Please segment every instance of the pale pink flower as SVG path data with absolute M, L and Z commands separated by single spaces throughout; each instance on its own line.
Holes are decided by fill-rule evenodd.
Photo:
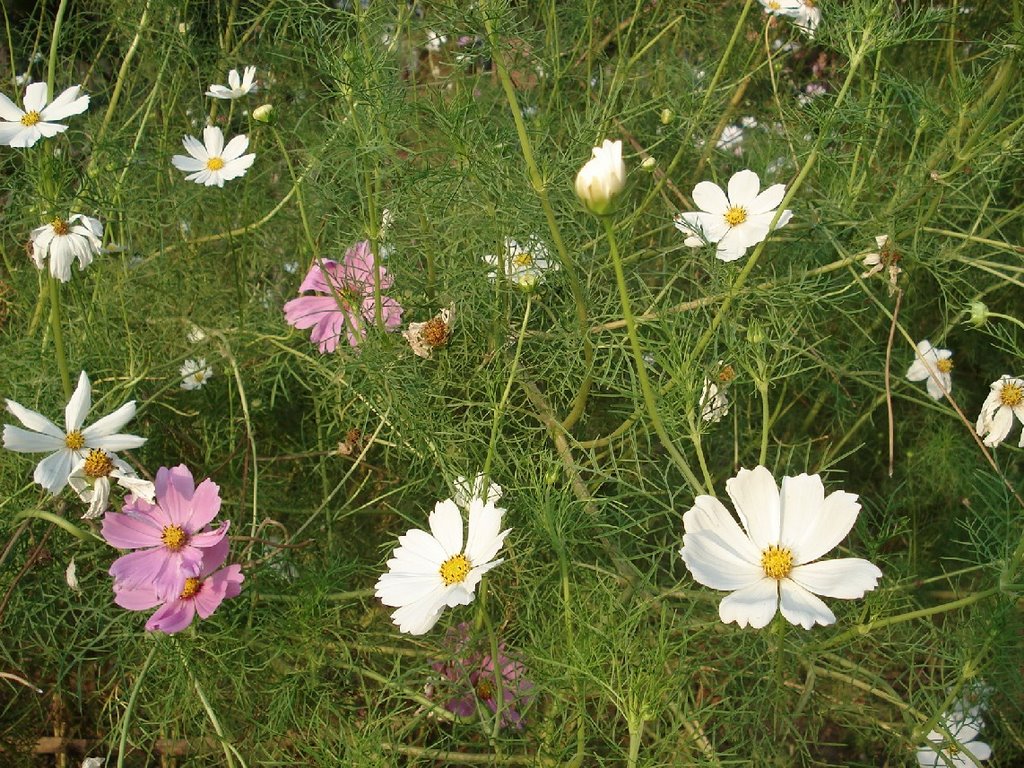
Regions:
M 362 241 L 348 249 L 342 262 L 325 259 L 314 262 L 299 288 L 300 293 L 311 291 L 316 293 L 290 300 L 283 306 L 287 324 L 299 329 L 312 328 L 311 341 L 317 344 L 321 354 L 336 350 L 340 338 L 344 334 L 350 346 L 357 347 L 366 336 L 367 330 L 375 321 L 374 283 L 375 261 L 368 241 Z M 400 326 L 403 309 L 394 298 L 381 296 L 382 319 L 387 330 L 394 330 Z M 381 265 L 379 269 L 380 291 L 385 291 L 393 285 L 393 278 Z
M 204 550 L 201 565 L 197 574 L 186 579 L 180 592 L 171 594 L 168 598 L 162 597 L 152 584 L 143 584 L 133 587 L 125 586 L 123 582 L 114 582 L 115 602 L 121 607 L 135 611 L 147 610 L 156 606 L 161 606 L 147 621 L 145 629 L 173 634 L 189 626 L 197 614 L 203 619 L 208 618 L 225 599 L 234 597 L 241 593 L 241 583 L 245 580 L 238 563 L 218 570 L 227 558 L 230 541 L 225 537 L 216 544 Z
M 220 509 L 219 487 L 207 478 L 196 487 L 191 472 L 183 465 L 169 469 L 163 466 L 157 471 L 155 486 L 156 504 L 150 504 L 140 497 L 127 496 L 121 513 L 108 512 L 103 519 L 102 534 L 107 542 L 116 548 L 137 550 L 115 560 L 108 572 L 125 588 L 151 586 L 161 600 L 181 594 L 188 578 L 199 576 L 205 552 L 225 539 L 229 523 L 225 521 L 220 527 L 210 530 L 205 527 L 216 517 Z

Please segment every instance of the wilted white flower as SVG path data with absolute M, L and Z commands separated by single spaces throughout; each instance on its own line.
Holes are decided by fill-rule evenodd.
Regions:
M 816 624 L 827 625 L 835 622 L 835 615 L 816 595 L 852 600 L 875 588 L 882 572 L 869 561 L 853 557 L 821 561 L 817 560 L 835 547 L 850 531 L 861 509 L 856 495 L 837 490 L 826 497 L 819 475 L 784 477 L 780 491 L 770 471 L 760 465 L 753 470 L 743 469 L 725 484 L 743 528 L 734 519 L 726 507 L 714 497 L 701 494 L 683 518 L 685 532 L 680 555 L 695 580 L 714 589 L 730 591 L 718 606 L 722 621 L 757 628 L 766 627 L 779 609 L 786 620 L 809 629 Z
M 412 529 L 399 538 L 399 545 L 387 562 L 388 570 L 376 582 L 375 593 L 384 605 L 398 608 L 390 615 L 400 631 L 418 635 L 424 634 L 434 626 L 445 608 L 472 603 L 475 589 L 484 574 L 501 563 L 504 559 L 494 559 L 510 530 L 499 531 L 504 510 L 475 497 L 468 506 L 469 517 L 468 536 L 463 547 L 463 518 L 459 508 L 452 499 L 438 502 L 429 518 L 430 531 Z
M 448 343 L 451 333 L 451 320 L 453 312 L 453 306 L 449 306 L 429 320 L 425 322 L 410 323 L 409 327 L 402 333 L 409 343 L 414 354 L 427 359 L 431 358 L 434 350 L 444 346 Z
M 728 182 L 728 195 L 716 184 L 706 181 L 698 183 L 691 194 L 700 211 L 679 213 L 675 220 L 676 227 L 686 235 L 685 244 L 691 247 L 701 247 L 705 242 L 717 243 L 716 257 L 727 262 L 741 258 L 748 248 L 764 240 L 770 231 L 770 225 L 785 195 L 785 184 L 775 184 L 759 193 L 760 181 L 757 174 L 749 170 L 742 170 L 733 175 Z M 775 225 L 776 229 L 785 225 L 791 220 L 792 210 L 783 211 Z
M 195 324 L 191 324 L 187 336 L 188 343 L 195 344 L 203 342 L 207 339 L 207 335 L 204 330 Z
M 176 155 L 172 156 L 172 164 L 178 169 L 187 173 L 186 179 L 202 185 L 224 187 L 224 182 L 244 175 L 254 162 L 255 153 L 244 154 L 249 144 L 247 136 L 243 134 L 235 137 L 225 146 L 223 133 L 219 127 L 207 126 L 204 130 L 204 142 L 200 143 L 194 136 L 183 137 L 183 145 L 190 156 Z
M 522 288 L 533 288 L 543 277 L 546 272 L 559 270 L 559 264 L 551 259 L 548 250 L 538 238 L 532 237 L 522 243 L 510 238 L 504 239 L 505 251 L 504 256 L 492 255 L 483 256 L 485 262 L 496 268 L 488 274 L 493 281 L 500 272 L 515 285 Z
M 49 258 L 50 273 L 62 282 L 67 282 L 71 276 L 71 264 L 77 259 L 80 271 L 86 269 L 92 261 L 94 256 L 102 252 L 103 226 L 99 220 L 82 214 L 72 214 L 66 219 L 56 217 L 49 223 L 36 228 L 31 233 L 32 252 L 31 257 L 38 269 L 44 269 L 44 262 Z
M 94 448 L 78 461 L 68 477 L 68 484 L 84 503 L 89 505 L 82 519 L 96 519 L 103 515 L 109 507 L 109 500 L 112 480 L 129 493 L 153 504 L 155 488 L 152 482 L 139 477 L 133 468 L 113 453 Z
M 578 197 L 591 212 L 597 215 L 607 214 L 612 208 L 615 199 L 624 188 L 626 179 L 626 170 L 622 155 L 622 144 L 620 140 L 612 141 L 605 139 L 601 146 L 592 148 L 592 158 L 580 169 L 575 181 L 575 187 Z
M 951 376 L 950 372 L 953 368 L 952 354 L 951 350 L 934 348 L 928 339 L 917 342 L 916 349 L 917 357 L 909 367 L 905 375 L 908 380 L 914 382 L 925 380 L 928 393 L 934 399 L 941 400 L 945 394 L 950 393 L 952 388 Z
M 879 251 L 866 254 L 862 262 L 864 266 L 868 268 L 860 277 L 869 278 L 885 270 L 888 276 L 889 284 L 888 290 L 891 297 L 898 287 L 898 277 L 902 271 L 898 264 L 900 255 L 893 246 L 887 235 L 879 235 L 874 238 Z
M 135 401 L 130 401 L 88 427 L 82 427 L 91 405 L 91 387 L 87 375 L 83 370 L 74 393 L 65 408 L 65 429 L 60 428 L 47 418 L 11 400 L 6 400 L 7 408 L 27 429 L 11 425 L 3 425 L 3 447 L 16 452 L 31 453 L 53 452 L 39 463 L 34 472 L 34 481 L 55 495 L 67 484 L 69 476 L 79 462 L 87 458 L 87 450 L 95 448 L 110 452 L 138 448 L 145 442 L 146 438 L 118 433 L 135 415 Z
M 1024 425 L 1024 378 L 1004 375 L 990 385 L 990 392 L 983 404 L 976 425 L 976 433 L 983 438 L 984 444 L 991 447 L 997 446 L 1006 438 L 1013 426 L 1015 418 Z M 1022 430 L 1019 446 L 1024 448 L 1024 428 Z
M 716 383 L 705 377 L 700 399 L 701 420 L 711 423 L 716 423 L 728 413 L 729 401 L 724 391 Z
M 189 390 L 195 390 L 204 386 L 213 375 L 213 371 L 212 366 L 208 366 L 204 358 L 199 358 L 198 360 L 186 359 L 180 369 L 180 373 L 182 380 L 180 385 L 182 389 Z
M 77 568 L 74 557 L 72 557 L 65 571 L 65 579 L 68 586 L 73 592 L 81 592 L 77 574 Z
M 54 136 L 66 130 L 68 126 L 55 122 L 86 111 L 89 104 L 89 95 L 78 96 L 82 88 L 78 85 L 67 88 L 51 103 L 47 105 L 48 88 L 45 82 L 28 84 L 23 101 L 25 109 L 18 108 L 5 94 L 0 94 L 0 144 L 21 148 L 31 147 L 41 138 Z
M 228 74 L 228 86 L 216 84 L 211 85 L 205 95 L 215 98 L 226 100 L 236 99 L 258 90 L 255 80 L 256 66 L 245 66 L 244 75 L 240 78 L 237 69 L 231 69 Z
M 427 35 L 426 50 L 433 52 L 439 52 L 448 41 L 447 36 L 433 30 L 427 29 Z

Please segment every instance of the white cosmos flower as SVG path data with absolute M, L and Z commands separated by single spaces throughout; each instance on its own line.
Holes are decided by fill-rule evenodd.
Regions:
M 199 358 L 198 360 L 186 359 L 180 369 L 180 373 L 182 380 L 180 385 L 182 389 L 189 390 L 195 390 L 204 386 L 213 375 L 213 367 L 206 364 L 205 358 Z
M 99 220 L 82 214 L 71 214 L 67 219 L 55 218 L 49 223 L 36 228 L 31 233 L 32 252 L 31 257 L 38 269 L 44 269 L 44 262 L 48 257 L 51 274 L 62 282 L 67 282 L 71 276 L 71 265 L 77 258 L 80 270 L 84 270 L 102 250 L 103 226 Z
M 183 145 L 190 156 L 176 155 L 172 156 L 172 164 L 178 169 L 187 173 L 186 179 L 203 185 L 223 187 L 224 182 L 244 175 L 254 162 L 255 153 L 243 154 L 250 144 L 245 134 L 233 137 L 225 147 L 223 133 L 219 127 L 207 126 L 204 130 L 204 140 L 202 144 L 194 136 L 184 136 Z
M 51 452 L 36 467 L 33 477 L 35 482 L 55 495 L 65 486 L 71 473 L 78 463 L 87 456 L 87 449 L 97 448 L 110 452 L 138 448 L 145 442 L 145 438 L 117 432 L 133 418 L 136 409 L 134 401 L 130 401 L 88 427 L 82 427 L 91 405 L 91 387 L 87 375 L 83 370 L 74 393 L 65 408 L 65 429 L 60 428 L 47 418 L 11 400 L 6 400 L 7 409 L 26 429 L 5 423 L 3 430 L 3 447 L 16 452 L 33 453 Z
M 112 480 L 128 492 L 153 504 L 155 489 L 153 483 L 139 477 L 132 467 L 114 454 L 97 448 L 89 450 L 85 457 L 80 459 L 68 478 L 68 483 L 82 501 L 89 505 L 82 519 L 95 519 L 103 515 L 108 508 Z
M 927 391 L 931 397 L 940 401 L 946 393 L 950 393 L 952 388 L 951 371 L 953 367 L 952 352 L 946 349 L 940 349 L 933 347 L 929 340 L 925 339 L 918 342 L 916 346 L 916 359 L 909 367 L 905 375 L 906 379 L 912 382 L 926 380 Z
M 485 503 L 489 502 L 493 504 L 499 501 L 504 493 L 501 486 L 491 481 L 487 483 L 486 496 L 484 489 L 484 473 L 479 473 L 471 480 L 464 476 L 457 476 L 453 483 L 453 499 L 458 507 L 465 509 L 469 507 L 472 499 L 480 499 Z
M 400 631 L 418 635 L 424 634 L 434 626 L 445 608 L 472 603 L 476 587 L 484 574 L 501 563 L 502 559 L 493 559 L 501 547 L 509 530 L 499 531 L 504 509 L 474 497 L 468 505 L 469 515 L 468 536 L 463 549 L 463 518 L 458 505 L 451 499 L 438 502 L 429 518 L 430 532 L 414 528 L 399 538 L 399 545 L 387 562 L 388 570 L 377 580 L 375 593 L 384 605 L 398 608 L 390 615 Z
M 610 211 L 615 199 L 624 189 L 626 181 L 626 169 L 622 156 L 622 140 L 611 141 L 606 139 L 601 146 L 592 148 L 592 157 L 578 172 L 575 182 L 575 187 L 578 197 L 591 212 L 597 215 L 604 215 Z
M 686 235 L 685 244 L 691 247 L 700 247 L 706 242 L 717 243 L 716 257 L 727 262 L 742 258 L 747 248 L 765 240 L 770 230 L 770 224 L 785 195 L 785 184 L 776 184 L 759 193 L 760 181 L 757 174 L 749 170 L 742 170 L 733 175 L 728 182 L 728 194 L 717 185 L 707 181 L 697 183 L 691 197 L 701 211 L 679 213 L 675 220 L 676 227 Z M 790 221 L 793 212 L 787 209 L 782 212 L 774 228 L 780 228 Z
M 89 107 L 88 95 L 79 96 L 81 87 L 77 85 L 67 88 L 51 103 L 47 105 L 48 88 L 45 82 L 28 84 L 23 101 L 25 109 L 18 108 L 5 94 L 0 94 L 0 144 L 22 148 L 32 147 L 40 138 L 54 136 L 66 130 L 68 126 L 54 122 L 83 112 Z
M 557 271 L 560 265 L 551 259 L 546 247 L 538 238 L 532 237 L 522 243 L 507 237 L 504 242 L 505 252 L 504 256 L 492 255 L 485 255 L 482 260 L 496 268 L 487 274 L 493 281 L 500 272 L 516 286 L 527 289 L 532 288 L 542 279 L 547 271 Z
M 815 595 L 852 600 L 875 588 L 882 572 L 872 563 L 855 557 L 815 562 L 844 539 L 852 527 L 860 510 L 856 495 L 837 490 L 827 497 L 819 475 L 783 477 L 781 493 L 770 471 L 760 465 L 753 470 L 743 469 L 725 484 L 743 528 L 716 498 L 705 495 L 696 497 L 694 507 L 684 514 L 684 544 L 679 553 L 696 581 L 714 589 L 731 591 L 718 606 L 721 620 L 759 628 L 766 626 L 780 608 L 785 620 L 809 629 L 815 624 L 827 625 L 836 622 L 833 612 Z
M 990 385 L 990 392 L 983 404 L 976 425 L 976 433 L 983 438 L 984 444 L 991 447 L 997 446 L 1006 438 L 1014 423 L 1014 417 L 1024 426 L 1024 378 L 1004 375 Z M 1024 428 L 1022 430 L 1019 446 L 1024 448 Z
M 964 711 L 957 709 L 950 715 L 943 715 L 939 727 L 928 734 L 926 744 L 918 749 L 916 754 L 919 767 L 924 768 L 946 768 L 950 766 L 957 768 L 973 768 L 990 757 L 993 752 L 988 744 L 975 740 L 983 723 L 980 718 L 967 716 Z
M 218 99 L 229 100 L 238 98 L 257 91 L 258 87 L 255 82 L 256 66 L 245 66 L 244 75 L 240 78 L 237 69 L 231 69 L 228 74 L 228 86 L 216 84 L 211 85 L 205 95 Z

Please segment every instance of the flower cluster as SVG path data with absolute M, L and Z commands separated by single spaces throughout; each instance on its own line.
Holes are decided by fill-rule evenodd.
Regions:
M 103 521 L 102 534 L 107 543 L 120 549 L 135 550 L 114 561 L 109 570 L 114 579 L 115 603 L 128 610 L 143 611 L 159 606 L 146 623 L 146 630 L 175 633 L 190 625 L 196 615 L 207 619 L 224 599 L 237 596 L 244 578 L 237 563 L 221 569 L 228 555 L 227 520 L 216 528 L 209 527 L 220 509 L 219 487 L 208 478 L 196 486 L 191 473 L 183 464 L 173 468 L 161 467 L 156 474 L 155 503 L 134 497 L 127 497 L 121 513 L 108 512 Z

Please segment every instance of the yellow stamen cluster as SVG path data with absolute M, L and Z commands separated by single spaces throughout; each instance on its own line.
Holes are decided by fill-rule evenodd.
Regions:
M 788 549 L 780 547 L 776 545 L 771 545 L 762 553 L 761 565 L 765 573 L 768 577 L 780 580 L 787 577 L 790 573 L 792 569 L 794 559 L 792 553 Z
M 67 448 L 71 450 L 79 450 L 85 446 L 85 439 L 80 431 L 74 430 L 66 435 L 64 441 Z
M 485 679 L 478 680 L 475 690 L 476 694 L 480 699 L 489 700 L 494 698 L 494 691 L 492 686 L 489 681 Z
M 202 584 L 201 579 L 194 577 L 190 577 L 186 579 L 184 587 L 179 597 L 182 600 L 192 599 L 200 591 Z
M 738 206 L 732 206 L 724 214 L 725 221 L 731 226 L 737 226 L 743 223 L 747 220 L 747 213 L 744 207 Z
M 431 347 L 442 347 L 448 342 L 450 334 L 450 330 L 447 324 L 439 317 L 434 317 L 425 323 L 421 330 L 421 337 L 424 343 Z
M 51 227 L 55 235 L 60 236 L 68 235 L 70 227 L 68 222 L 58 217 L 51 220 Z
M 175 525 L 165 526 L 161 535 L 161 540 L 165 547 L 174 552 L 180 551 L 184 547 L 188 540 L 188 536 L 182 527 Z
M 524 268 L 532 266 L 534 262 L 533 255 L 529 252 L 523 251 L 516 254 L 512 259 L 512 263 L 517 267 Z
M 1020 385 L 1012 383 L 1004 384 L 1000 392 L 1000 401 L 1003 406 L 1014 407 L 1020 404 L 1024 401 L 1024 388 Z
M 37 111 L 33 110 L 26 113 L 20 118 L 20 121 L 23 126 L 30 127 L 35 125 L 42 120 L 41 114 Z
M 99 449 L 91 449 L 86 458 L 84 466 L 84 471 L 87 476 L 91 478 L 96 479 L 109 476 L 114 468 L 113 460 L 103 451 Z
M 458 554 L 445 561 L 441 566 L 439 571 L 445 586 L 449 586 L 461 583 L 465 580 L 471 570 L 472 566 L 468 558 L 463 554 Z
M 211 171 L 218 171 L 224 168 L 226 162 L 221 157 L 215 156 L 209 158 L 206 163 L 207 169 Z
M 936 366 L 939 371 L 943 373 L 948 373 L 954 368 L 954 364 L 951 358 L 945 358 L 937 361 Z

